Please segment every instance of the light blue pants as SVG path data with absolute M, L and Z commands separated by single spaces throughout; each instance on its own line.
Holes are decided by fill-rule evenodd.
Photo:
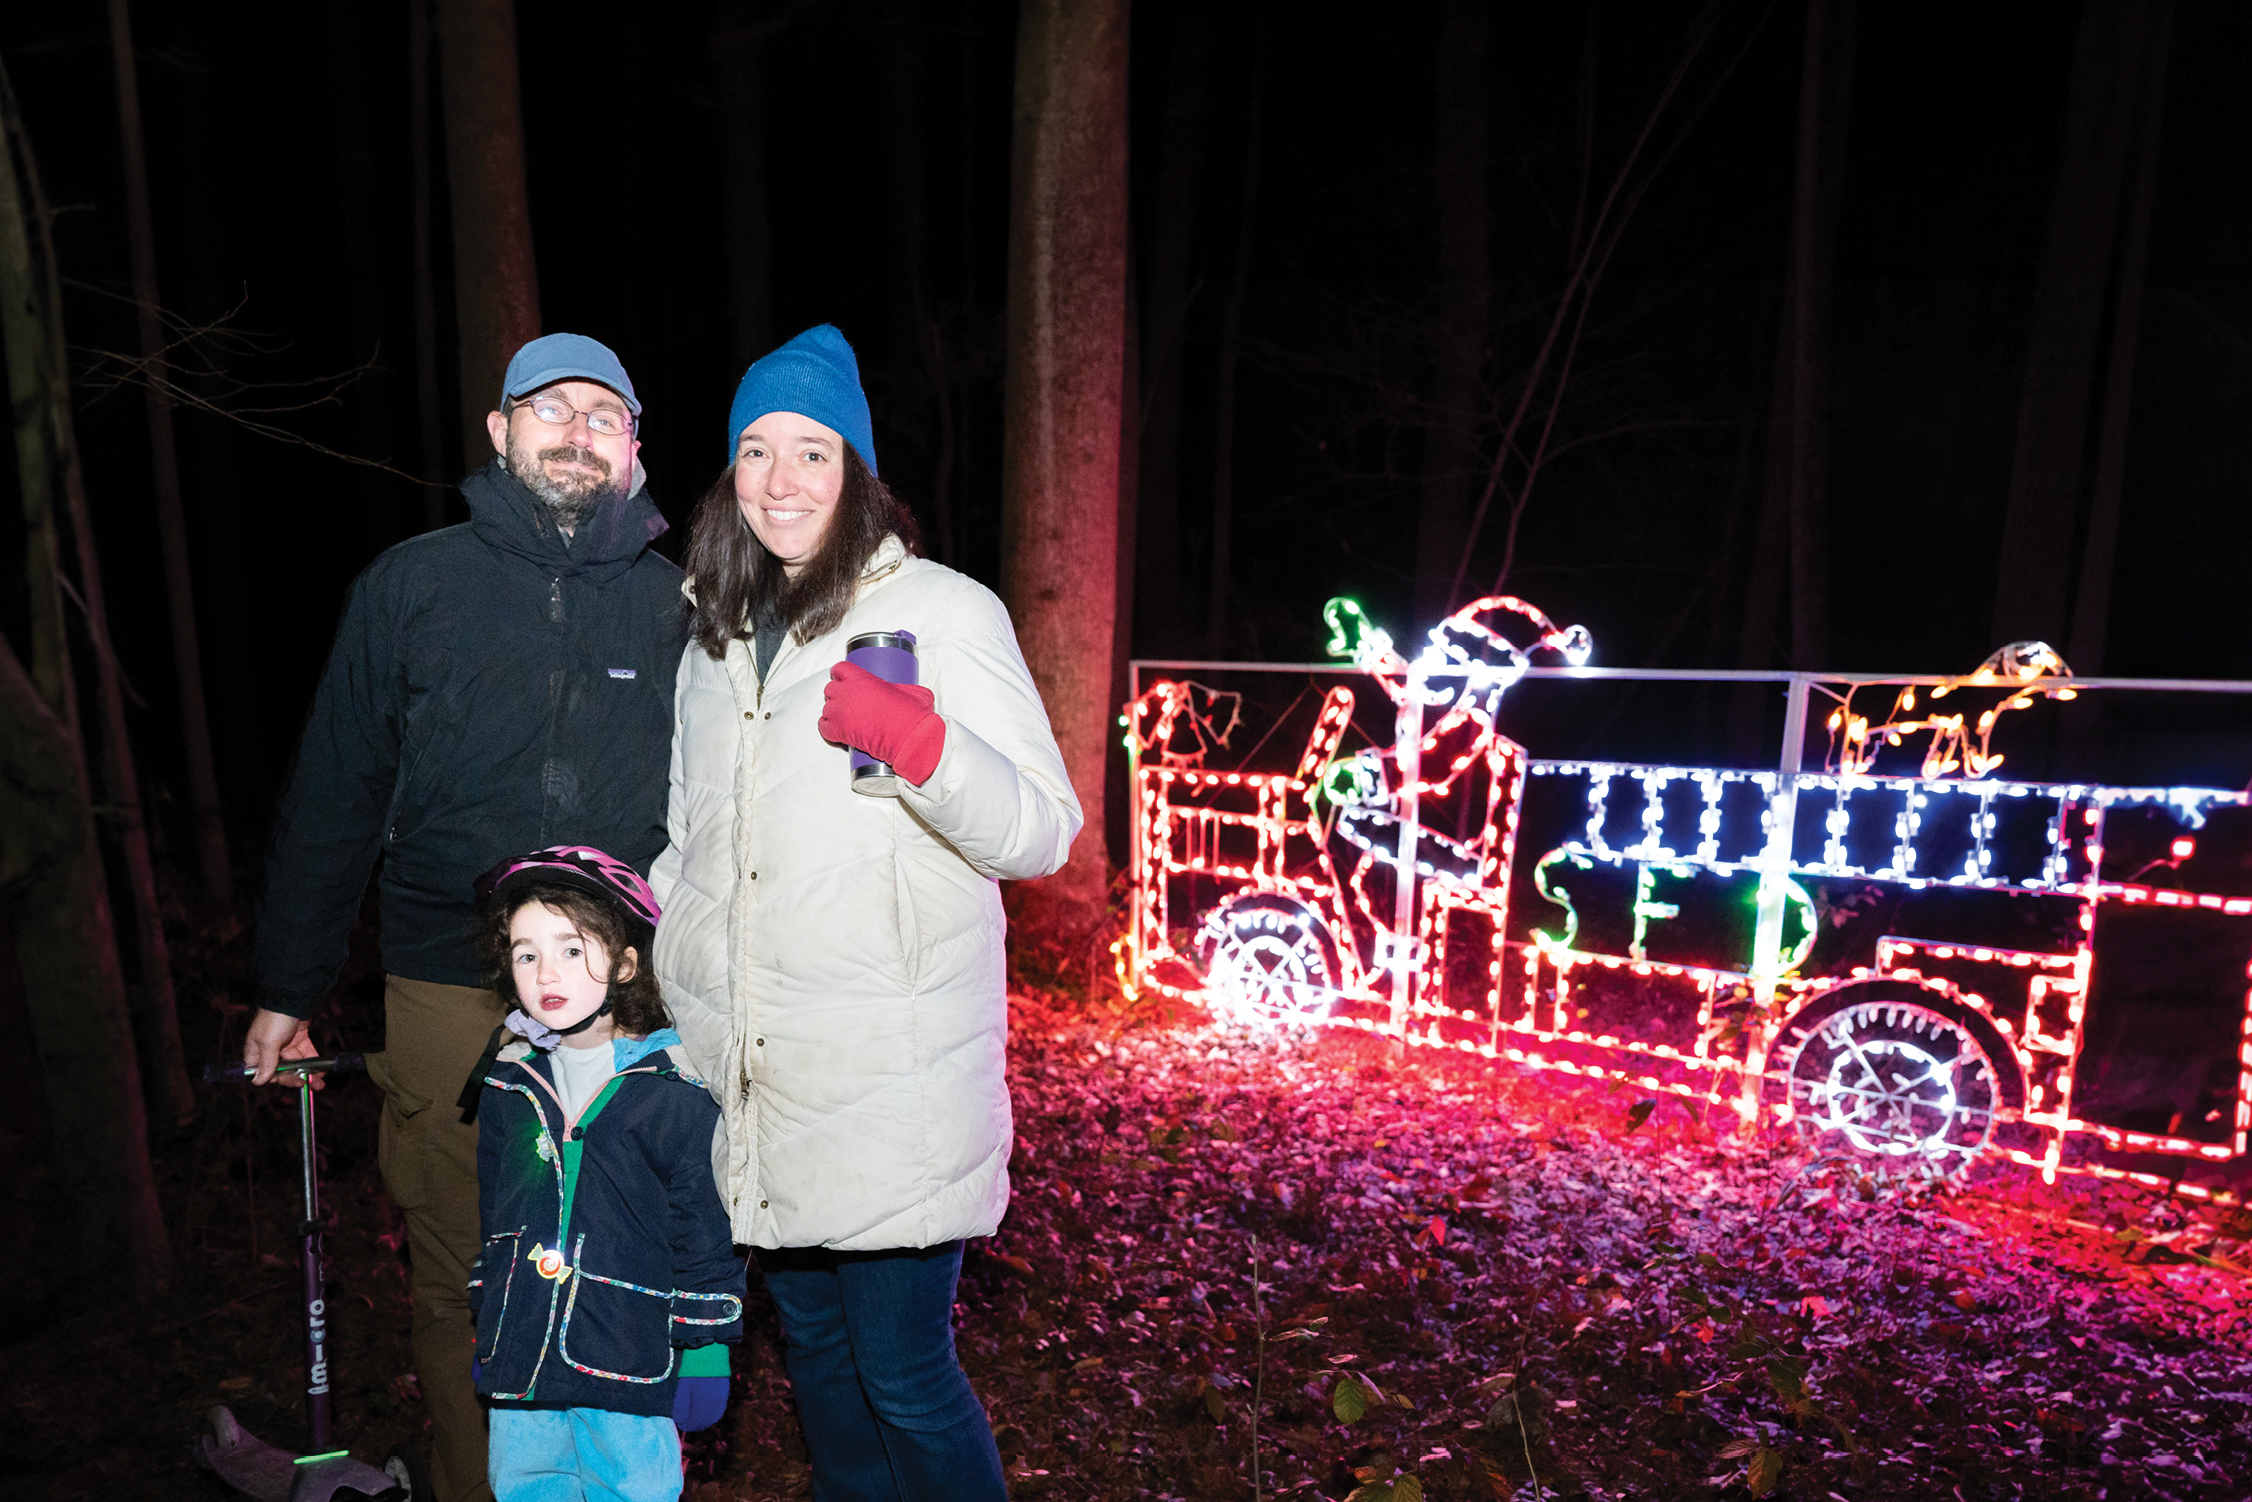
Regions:
M 670 1417 L 635 1415 L 590 1408 L 526 1409 L 495 1406 L 490 1410 L 489 1481 L 497 1502 L 675 1502 L 682 1490 L 682 1459 L 678 1433 Z

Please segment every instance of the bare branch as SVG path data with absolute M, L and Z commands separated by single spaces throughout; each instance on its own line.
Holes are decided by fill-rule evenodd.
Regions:
M 208 322 L 195 323 L 159 307 L 152 309 L 165 329 L 166 343 L 141 356 L 88 346 L 72 346 L 72 352 L 86 358 L 85 368 L 76 378 L 77 387 L 95 402 L 127 387 L 153 390 L 168 404 L 226 420 L 268 440 L 303 448 L 343 463 L 375 469 L 427 488 L 447 488 L 383 461 L 339 450 L 267 420 L 340 405 L 346 392 L 368 374 L 382 370 L 380 346 L 357 366 L 311 377 L 276 381 L 250 381 L 235 374 L 229 361 L 274 356 L 289 348 L 287 342 L 241 328 L 234 321 L 247 303 L 247 296 Z M 97 284 L 69 278 L 68 286 L 138 306 L 138 300 Z
M 1458 600 L 1476 540 L 1498 489 L 1503 471 L 1568 315 L 1572 315 L 1572 333 L 1552 395 L 1542 437 L 1512 505 L 1508 548 L 1500 578 L 1505 579 L 1513 560 L 1516 533 L 1563 397 L 1592 297 L 1639 203 L 1732 77 L 1772 15 L 1773 0 L 1749 30 L 1741 46 L 1647 172 L 1636 178 L 1635 169 L 1652 135 L 1718 24 L 1727 0 L 1716 0 L 1693 24 L 1681 57 L 1658 97 L 1598 209 L 1573 272 L 1560 295 L 1545 338 L 1524 383 L 1489 472 L 1487 484 L 1471 520 L 1449 598 Z

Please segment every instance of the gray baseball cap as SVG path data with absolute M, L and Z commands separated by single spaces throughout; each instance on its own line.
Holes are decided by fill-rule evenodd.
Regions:
M 630 413 L 638 419 L 642 410 L 626 372 L 615 353 L 600 342 L 586 336 L 569 333 L 545 335 L 524 345 L 509 363 L 503 380 L 502 403 L 518 398 L 565 380 L 584 380 L 608 387 L 623 399 Z

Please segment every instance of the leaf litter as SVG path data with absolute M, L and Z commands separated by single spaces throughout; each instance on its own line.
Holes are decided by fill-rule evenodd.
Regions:
M 1273 1039 L 1021 989 L 1012 999 L 1013 1203 L 999 1235 L 971 1245 L 956 1308 L 959 1354 L 990 1414 L 1015 1496 L 1064 1498 L 1487 1499 L 2240 1499 L 2252 1495 L 2252 1215 L 2078 1179 L 2050 1187 L 2005 1164 L 1950 1185 L 1869 1178 L 1866 1164 L 1811 1156 L 1788 1132 L 1736 1135 L 1732 1115 L 1334 1031 Z M 258 1433 L 291 1444 L 300 1425 L 302 1344 L 287 1265 L 287 1195 L 245 1199 L 240 1130 L 254 1120 L 261 1182 L 294 1177 L 293 1104 L 278 1091 L 261 1112 L 208 1112 L 207 1129 L 164 1145 L 187 1253 L 173 1295 L 153 1306 L 102 1305 L 11 1344 L 19 1479 L 46 1497 L 115 1495 L 139 1481 L 182 1496 L 219 1494 L 185 1457 L 205 1404 L 227 1400 Z M 374 1170 L 374 1090 L 347 1085 L 324 1107 L 340 1433 L 369 1459 L 428 1433 L 407 1338 L 405 1239 Z M 688 1442 L 688 1496 L 705 1501 L 807 1497 L 811 1481 L 770 1308 L 756 1298 L 727 1416 Z M 88 1435 L 83 1414 L 135 1414 Z
M 2006 1164 L 1953 1184 L 1871 1177 L 1866 1163 L 1815 1157 L 1788 1131 L 1736 1134 L 1733 1115 L 1417 1051 L 1342 1030 L 1275 1039 L 1199 1024 L 1171 1027 L 1025 993 L 1012 998 L 1013 1200 L 1001 1233 L 969 1253 L 957 1312 L 959 1352 L 1000 1436 L 1013 1494 L 1067 1497 L 1252 1497 L 1252 1421 L 1258 1425 L 1257 1495 L 1398 1502 L 1424 1497 L 2240 1498 L 2252 1493 L 2252 1287 L 2243 1270 L 2252 1217 L 2075 1179 L 2052 1188 Z

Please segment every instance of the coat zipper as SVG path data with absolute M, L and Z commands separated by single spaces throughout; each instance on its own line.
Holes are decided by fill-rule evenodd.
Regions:
M 754 697 L 754 713 L 763 711 L 763 697 L 766 680 L 779 668 L 786 654 L 795 643 L 794 632 L 788 632 L 777 649 L 774 660 L 763 673 L 758 670 L 755 641 L 745 641 L 744 648 L 752 664 L 756 690 Z M 747 1056 L 739 1059 L 739 1103 L 748 1101 L 752 1084 L 748 1069 Z M 861 581 L 862 586 L 896 572 L 900 564 L 896 560 L 887 569 L 872 575 L 864 574 Z
M 751 659 L 756 687 L 754 698 L 754 715 L 763 709 L 763 694 L 766 679 L 779 662 L 781 653 L 777 648 L 776 662 L 768 665 L 767 673 L 760 673 L 756 659 L 755 642 L 746 645 L 746 650 Z M 739 1057 L 739 1104 L 747 1103 L 751 1090 L 751 1081 L 748 1071 L 747 1057 Z M 788 646 L 786 637 L 783 646 Z

